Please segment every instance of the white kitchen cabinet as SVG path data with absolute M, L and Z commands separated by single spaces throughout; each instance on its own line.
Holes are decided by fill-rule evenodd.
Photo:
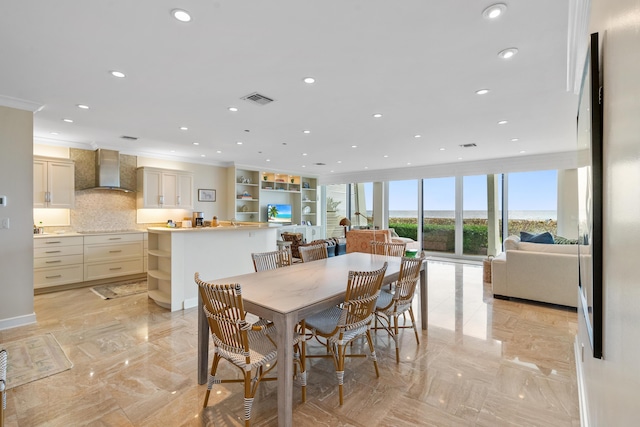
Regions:
M 36 289 L 81 282 L 83 281 L 83 237 L 79 236 L 72 236 L 68 237 L 60 236 L 50 237 L 34 239 L 34 288 Z
M 35 157 L 33 168 L 34 181 L 33 194 L 33 208 L 73 208 L 75 203 L 75 189 L 74 176 L 75 166 L 73 161 L 63 159 L 59 159 Z
M 84 236 L 84 281 L 87 281 L 143 273 L 144 267 L 144 253 L 143 232 L 138 233 L 133 233 L 94 235 L 90 235 Z
M 162 208 L 193 209 L 193 175 L 188 172 L 146 167 L 142 167 L 137 169 L 137 208 Z

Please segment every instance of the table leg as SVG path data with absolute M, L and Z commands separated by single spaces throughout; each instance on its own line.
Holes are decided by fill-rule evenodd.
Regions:
M 428 304 L 427 281 L 426 277 L 428 263 L 424 261 L 423 268 L 420 272 L 420 303 L 421 319 L 422 329 L 427 331 L 428 327 Z
M 208 380 L 208 364 L 209 342 L 209 331 L 208 322 L 203 310 L 203 302 L 199 292 L 198 295 L 198 384 L 205 384 Z
M 292 343 L 293 339 L 294 327 L 297 320 L 293 314 L 277 314 L 273 320 L 277 329 L 277 340 L 276 340 L 278 352 L 277 357 L 277 370 L 278 374 L 277 385 L 278 417 L 278 426 L 292 427 L 293 395 L 293 348 Z

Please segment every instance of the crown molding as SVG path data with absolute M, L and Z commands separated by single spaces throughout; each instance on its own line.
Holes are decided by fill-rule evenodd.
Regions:
M 30 111 L 35 114 L 44 108 L 44 105 L 33 101 L 25 100 L 11 97 L 3 95 L 0 95 L 0 106 L 3 106 L 23 110 Z

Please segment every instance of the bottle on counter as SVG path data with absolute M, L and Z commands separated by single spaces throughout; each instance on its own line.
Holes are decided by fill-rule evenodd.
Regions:
M 218 227 L 219 223 L 218 222 L 217 216 L 213 216 L 212 222 L 211 223 L 211 227 Z

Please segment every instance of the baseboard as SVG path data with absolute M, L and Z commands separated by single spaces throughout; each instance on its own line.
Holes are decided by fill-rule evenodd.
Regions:
M 8 329 L 17 327 L 36 323 L 36 316 L 35 312 L 31 314 L 4 319 L 0 319 L 0 330 Z
M 582 362 L 583 350 L 580 346 L 578 340 L 578 336 L 576 336 L 574 344 L 574 350 L 576 365 L 577 385 L 578 389 L 579 405 L 580 418 L 581 422 L 581 427 L 589 427 L 588 405 L 583 374 L 583 367 Z
M 196 297 L 197 298 L 192 298 L 184 300 L 183 304 L 183 308 L 186 309 L 190 308 L 195 307 L 198 305 L 198 298 Z

